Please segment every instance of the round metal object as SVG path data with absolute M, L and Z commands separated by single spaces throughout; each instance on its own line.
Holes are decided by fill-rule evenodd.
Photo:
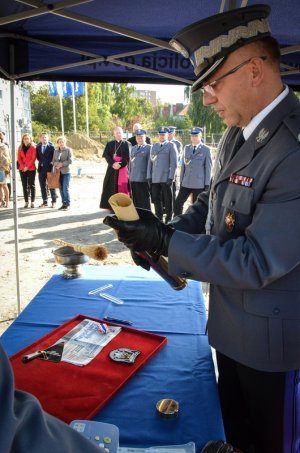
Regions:
M 66 247 L 61 247 L 53 251 L 54 256 L 57 263 L 63 265 L 65 268 L 63 272 L 62 277 L 68 279 L 75 278 L 79 277 L 83 275 L 83 271 L 82 270 L 81 265 L 89 261 L 89 257 L 81 252 L 76 252 L 72 247 L 64 246 Z
M 168 419 L 173 419 L 177 417 L 179 413 L 179 404 L 176 400 L 172 399 L 163 399 L 158 401 L 156 405 L 156 409 L 160 417 Z

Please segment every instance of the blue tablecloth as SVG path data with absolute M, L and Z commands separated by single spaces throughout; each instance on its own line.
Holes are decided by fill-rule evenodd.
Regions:
M 135 266 L 84 266 L 85 274 L 82 278 L 67 280 L 61 277 L 61 269 L 49 281 L 2 336 L 1 341 L 8 354 L 12 354 L 31 343 L 64 322 L 78 314 L 101 318 L 108 316 L 132 321 L 135 328 L 168 336 L 168 342 L 114 397 L 97 415 L 94 420 L 116 424 L 120 430 L 120 445 L 137 446 L 147 446 L 185 443 L 191 441 L 195 441 L 198 451 L 209 440 L 224 439 L 224 437 L 211 352 L 205 335 L 206 315 L 200 282 L 190 282 L 184 290 L 175 291 L 153 271 L 147 272 Z M 180 416 L 175 420 L 160 419 L 156 412 L 156 402 L 163 398 L 173 398 L 180 402 Z M 124 305 L 118 305 L 101 298 L 97 295 L 88 295 L 88 292 L 110 282 L 114 287 L 103 291 L 124 300 Z

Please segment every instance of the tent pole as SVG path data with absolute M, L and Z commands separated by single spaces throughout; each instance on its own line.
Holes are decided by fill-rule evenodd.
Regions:
M 85 95 L 86 113 L 86 132 L 88 138 L 89 136 L 89 117 L 88 100 L 88 85 L 86 81 L 85 83 Z
M 74 133 L 77 133 L 76 115 L 76 111 L 75 96 L 75 91 L 74 82 L 71 82 L 72 90 L 72 95 L 73 111 L 73 119 L 74 129 Z
M 12 178 L 13 200 L 14 229 L 15 256 L 16 278 L 17 300 L 17 314 L 19 315 L 21 311 L 21 303 L 20 286 L 19 263 L 19 248 L 18 225 L 18 215 L 17 196 L 16 173 L 16 147 L 17 149 L 16 142 L 15 119 L 15 83 L 12 79 L 10 82 L 10 101 L 11 105 L 10 124 L 10 130 L 11 140 L 10 144 L 11 148 L 12 164 Z
M 59 91 L 60 108 L 61 124 L 62 135 L 64 136 L 64 126 L 63 109 L 62 96 L 61 87 Z M 62 82 L 57 82 L 60 83 Z

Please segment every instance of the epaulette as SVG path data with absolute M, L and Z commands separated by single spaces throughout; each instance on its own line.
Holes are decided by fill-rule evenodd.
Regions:
M 291 133 L 300 144 L 300 109 L 299 109 L 293 113 L 289 114 L 288 116 L 284 118 L 284 123 Z

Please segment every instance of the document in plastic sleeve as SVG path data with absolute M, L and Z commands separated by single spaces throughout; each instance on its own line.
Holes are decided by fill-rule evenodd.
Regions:
M 97 356 L 104 346 L 106 346 L 122 329 L 121 327 L 113 326 L 109 326 L 104 323 L 94 321 L 88 319 L 84 319 L 69 332 L 68 332 L 54 344 L 64 342 L 64 347 L 61 361 L 67 362 L 79 366 L 87 365 L 93 358 Z

